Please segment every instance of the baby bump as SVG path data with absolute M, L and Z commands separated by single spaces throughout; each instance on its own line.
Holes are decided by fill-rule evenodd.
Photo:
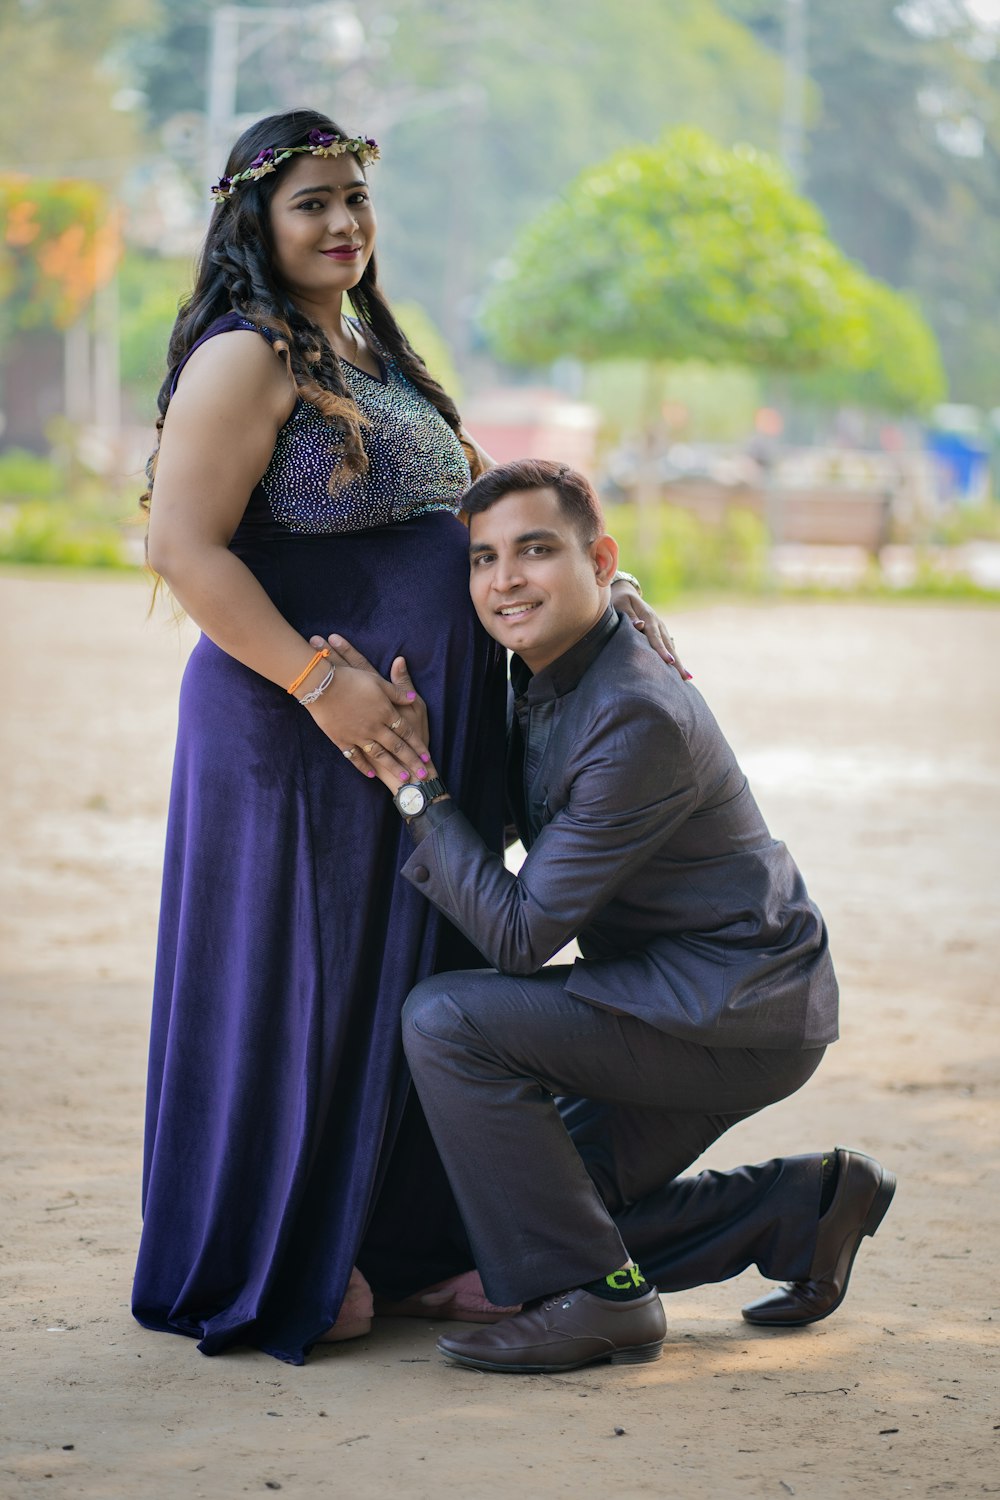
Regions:
M 341 633 L 384 673 L 396 655 L 405 655 L 414 675 L 445 664 L 443 658 L 477 656 L 488 646 L 472 608 L 468 590 L 467 529 L 450 513 L 436 512 L 366 532 L 306 537 L 287 533 L 260 546 L 250 544 L 236 548 L 284 616 L 304 636 Z

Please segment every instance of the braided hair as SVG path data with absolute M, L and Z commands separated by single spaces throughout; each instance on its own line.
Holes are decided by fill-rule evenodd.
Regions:
M 342 459 L 329 480 L 332 493 L 368 469 L 368 461 L 361 434 L 366 421 L 350 393 L 338 358 L 324 333 L 296 306 L 274 272 L 270 206 L 279 174 L 269 173 L 255 181 L 244 181 L 230 197 L 216 205 L 203 246 L 194 289 L 182 302 L 169 340 L 166 375 L 158 395 L 157 445 L 146 467 L 148 487 L 139 504 L 149 509 L 162 428 L 176 372 L 196 342 L 219 317 L 233 311 L 273 334 L 273 347 L 286 363 L 297 396 L 309 402 L 340 427 L 343 438 Z M 358 284 L 348 294 L 357 317 L 413 385 L 435 406 L 463 444 L 475 471 L 477 455 L 464 436 L 456 404 L 433 377 L 400 328 L 378 282 L 376 260 L 372 254 Z M 326 116 L 312 110 L 298 109 L 264 118 L 248 128 L 233 146 L 224 172 L 228 178 L 246 169 L 264 149 L 304 145 L 313 129 L 343 137 L 347 134 Z

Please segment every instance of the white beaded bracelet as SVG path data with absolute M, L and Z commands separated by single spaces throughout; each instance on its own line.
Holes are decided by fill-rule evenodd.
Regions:
M 317 701 L 325 692 L 332 682 L 336 671 L 336 666 L 332 665 L 324 678 L 316 688 L 297 700 L 301 705 L 307 707 Z

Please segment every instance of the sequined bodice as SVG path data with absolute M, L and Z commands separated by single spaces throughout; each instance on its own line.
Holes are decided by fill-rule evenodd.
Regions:
M 241 526 L 241 534 L 276 525 L 292 533 L 320 535 L 362 531 L 411 519 L 430 511 L 458 512 L 462 496 L 471 481 L 470 468 L 460 441 L 433 404 L 412 385 L 392 359 L 380 353 L 383 380 L 343 361 L 342 366 L 350 391 L 368 423 L 362 434 L 370 469 L 331 495 L 329 480 L 342 451 L 343 439 L 339 424 L 327 420 L 314 405 L 300 399 L 277 438 L 270 462 L 251 498 Z M 235 312 L 219 317 L 188 352 L 174 374 L 173 389 L 188 357 L 199 345 L 217 334 L 243 329 L 269 334 Z
M 456 513 L 470 480 L 470 469 L 459 440 L 434 406 L 406 378 L 391 359 L 383 360 L 384 381 L 350 365 L 341 365 L 352 395 L 370 424 L 362 432 L 370 469 L 331 496 L 329 489 L 330 474 L 339 457 L 343 441 L 338 426 L 324 418 L 315 406 L 301 400 L 280 432 L 261 485 L 272 519 L 298 533 L 326 533 L 363 530 L 412 518 L 427 511 L 446 510 Z

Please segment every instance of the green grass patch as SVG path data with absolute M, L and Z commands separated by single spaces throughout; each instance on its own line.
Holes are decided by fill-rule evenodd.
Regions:
M 0 511 L 0 562 L 82 568 L 123 569 L 131 566 L 120 529 L 110 517 L 93 507 L 74 502 L 38 499 L 4 507 Z
M 645 595 L 651 598 L 670 599 L 684 593 L 730 592 L 757 593 L 768 590 L 768 537 L 763 521 L 749 510 L 729 509 L 718 526 L 708 526 L 683 509 L 667 506 L 651 507 L 641 515 L 635 506 L 608 507 L 607 526 L 621 546 L 621 566 L 640 577 Z

